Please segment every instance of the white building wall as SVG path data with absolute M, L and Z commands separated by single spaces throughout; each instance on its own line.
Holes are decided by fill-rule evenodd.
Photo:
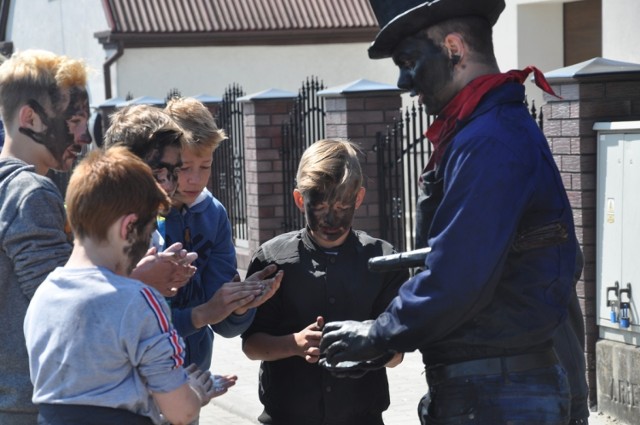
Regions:
M 105 51 L 94 36 L 95 32 L 109 29 L 106 20 L 100 0 L 19 0 L 11 2 L 11 6 L 6 38 L 14 43 L 14 51 L 30 49 L 42 49 L 76 58 L 82 58 L 91 68 L 89 87 L 92 105 L 104 102 L 104 88 L 102 70 L 102 65 L 105 59 Z
M 494 28 L 494 48 L 499 67 L 504 72 L 511 69 L 522 69 L 527 66 L 532 65 L 545 72 L 563 67 L 563 42 L 562 1 L 554 0 L 506 0 L 506 8 Z M 538 109 L 543 103 L 543 92 L 529 80 L 525 84 L 528 101 L 534 101 Z
M 228 84 L 237 83 L 249 94 L 273 88 L 297 92 L 306 77 L 317 76 L 328 87 L 340 85 L 362 78 L 389 84 L 396 84 L 397 71 L 391 60 L 369 60 L 367 54 L 368 43 L 343 44 L 294 46 L 243 46 L 176 48 L 149 48 L 127 49 L 117 63 L 117 92 L 121 97 L 131 92 L 135 97 L 145 95 L 164 98 L 170 89 L 177 88 L 185 96 L 203 93 L 221 97 Z
M 626 62 L 636 63 L 640 63 L 640 1 L 636 0 L 602 0 L 603 4 L 602 15 L 603 43 L 602 50 L 604 58 Z

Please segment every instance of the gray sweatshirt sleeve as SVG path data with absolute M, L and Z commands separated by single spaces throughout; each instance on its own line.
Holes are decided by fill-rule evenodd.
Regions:
M 72 248 L 64 231 L 66 214 L 61 196 L 57 190 L 44 187 L 40 187 L 25 193 L 15 206 L 15 215 L 7 221 L 7 225 L 2 242 L 4 250 L 13 263 L 15 272 L 22 291 L 30 299 L 39 285 L 53 269 L 65 264 L 69 257 Z

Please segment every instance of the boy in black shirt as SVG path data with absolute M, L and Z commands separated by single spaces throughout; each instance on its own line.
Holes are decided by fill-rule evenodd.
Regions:
M 384 368 L 368 372 L 358 379 L 339 378 L 318 365 L 321 332 L 325 321 L 373 319 L 384 310 L 408 275 L 407 271 L 380 273 L 370 272 L 367 268 L 369 258 L 394 253 L 393 247 L 388 243 L 351 228 L 355 212 L 364 199 L 363 177 L 357 155 L 359 149 L 350 142 L 339 140 L 320 140 L 304 151 L 297 173 L 297 187 L 293 193 L 295 203 L 306 216 L 307 226 L 303 229 L 278 236 L 263 244 L 254 255 L 248 270 L 248 275 L 274 262 L 285 273 L 279 291 L 258 309 L 252 325 L 243 335 L 243 350 L 250 359 L 262 361 L 260 379 L 260 398 L 265 410 L 259 417 L 260 423 L 279 425 L 317 425 L 328 423 L 339 425 L 383 425 L 382 413 L 389 405 L 388 384 Z M 386 365 L 392 368 L 403 360 L 399 352 Z

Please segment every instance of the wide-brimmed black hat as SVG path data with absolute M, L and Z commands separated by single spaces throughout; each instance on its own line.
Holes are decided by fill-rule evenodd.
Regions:
M 505 0 L 434 0 L 430 1 L 418 0 L 369 0 L 381 29 L 368 51 L 370 59 L 377 59 L 390 57 L 394 49 L 403 38 L 414 34 L 437 23 L 453 18 L 465 16 L 478 16 L 486 18 L 490 24 L 494 25 L 505 6 Z

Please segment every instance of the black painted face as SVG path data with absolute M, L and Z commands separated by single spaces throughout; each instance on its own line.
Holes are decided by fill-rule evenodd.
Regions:
M 312 191 L 304 195 L 304 207 L 306 219 L 312 236 L 317 243 L 324 247 L 331 247 L 336 246 L 336 242 L 341 243 L 344 236 L 348 233 L 351 227 L 356 208 L 356 195 L 344 197 L 343 199 L 328 198 L 324 193 L 316 191 Z
M 397 84 L 399 88 L 409 90 L 412 96 L 419 95 L 419 102 L 425 104 L 429 114 L 437 114 L 453 98 L 454 92 L 451 84 L 453 77 L 453 64 L 443 48 L 437 45 L 422 32 L 404 39 L 394 50 L 393 59 L 400 72 Z
M 125 247 L 124 252 L 129 261 L 127 267 L 126 274 L 130 275 L 132 271 L 140 260 L 142 259 L 148 250 L 150 245 L 151 236 L 155 228 L 156 221 L 155 215 L 150 219 L 138 219 L 131 227 L 128 233 L 127 238 L 129 245 Z
M 162 151 L 155 149 L 148 153 L 144 160 L 150 167 L 156 180 L 169 196 L 173 196 L 177 188 L 179 172 L 182 165 L 180 152 L 177 147 L 167 146 Z
M 54 168 L 63 171 L 68 171 L 77 157 L 81 152 L 82 146 L 92 142 L 88 131 L 89 107 L 88 95 L 85 88 L 77 86 L 68 90 L 69 101 L 64 111 L 57 112 L 50 116 L 38 101 L 31 99 L 27 103 L 39 117 L 45 128 L 41 133 L 22 127 L 18 131 L 28 136 L 37 143 L 41 144 L 49 150 L 56 162 Z

